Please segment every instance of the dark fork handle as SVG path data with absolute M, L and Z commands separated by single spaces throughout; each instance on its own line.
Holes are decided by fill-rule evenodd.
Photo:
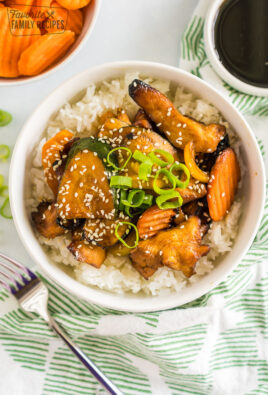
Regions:
M 60 336 L 61 338 L 71 350 L 78 358 L 91 373 L 103 386 L 110 394 L 115 395 L 124 395 L 104 374 L 86 355 L 73 341 L 52 317 L 50 317 L 50 326 L 56 334 Z

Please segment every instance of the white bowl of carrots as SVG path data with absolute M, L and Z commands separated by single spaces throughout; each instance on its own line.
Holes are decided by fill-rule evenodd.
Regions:
M 64 63 L 70 60 L 81 48 L 89 36 L 92 30 L 96 20 L 100 4 L 100 0 L 20 0 L 5 0 L 0 2 L 0 86 L 13 84 L 13 85 L 36 81 L 48 75 L 59 68 Z
M 12 213 L 18 233 L 26 249 L 33 259 L 44 271 L 48 275 L 65 289 L 88 302 L 94 303 L 117 310 L 136 312 L 145 312 L 169 309 L 189 302 L 207 293 L 225 279 L 240 261 L 250 246 L 256 234 L 263 212 L 265 192 L 265 179 L 263 161 L 254 135 L 247 123 L 237 110 L 215 89 L 205 82 L 189 73 L 179 69 L 165 65 L 148 62 L 138 62 L 130 61 L 102 65 L 85 71 L 70 79 L 60 86 L 42 102 L 28 120 L 21 132 L 13 152 L 10 173 L 10 188 Z M 33 229 L 30 218 L 25 208 L 25 196 L 31 162 L 32 152 L 36 144 L 40 139 L 47 125 L 49 118 L 55 114 L 62 105 L 74 97 L 91 83 L 116 78 L 130 72 L 138 72 L 142 75 L 146 75 L 171 81 L 174 85 L 180 85 L 193 92 L 204 99 L 214 104 L 236 132 L 241 140 L 243 161 L 246 169 L 244 187 L 244 206 L 238 234 L 235 240 L 231 251 L 223 257 L 213 270 L 204 277 L 179 291 L 168 295 L 153 296 L 120 294 L 115 294 L 99 289 L 89 287 L 80 283 L 69 274 L 51 262 L 39 243 Z

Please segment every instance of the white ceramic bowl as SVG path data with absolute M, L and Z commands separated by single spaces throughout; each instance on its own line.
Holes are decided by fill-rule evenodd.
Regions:
M 36 82 L 45 77 L 47 77 L 54 72 L 62 67 L 62 65 L 68 62 L 78 53 L 85 43 L 89 37 L 94 27 L 100 8 L 101 0 L 92 0 L 89 4 L 84 10 L 84 21 L 82 30 L 80 34 L 74 43 L 64 56 L 58 60 L 55 64 L 48 69 L 41 73 L 35 76 L 25 76 L 14 78 L 6 78 L 0 77 L 0 86 L 7 86 L 22 85 L 27 83 Z
M 252 242 L 260 222 L 264 203 L 265 187 L 264 169 L 261 155 L 254 136 L 247 123 L 234 107 L 213 88 L 200 79 L 186 72 L 176 68 L 154 63 L 129 61 L 125 62 L 107 64 L 90 69 L 77 75 L 59 87 L 42 102 L 27 121 L 20 134 L 14 149 L 11 163 L 10 176 L 11 209 L 17 230 L 22 241 L 28 252 L 34 260 L 47 274 L 64 288 L 77 296 L 86 300 L 112 309 L 136 312 L 154 311 L 172 308 L 189 302 L 201 296 L 211 290 L 229 274 L 240 261 Z M 28 181 L 32 150 L 41 137 L 47 124 L 49 118 L 63 105 L 91 82 L 97 82 L 117 77 L 127 72 L 137 71 L 144 75 L 148 75 L 168 80 L 181 85 L 205 99 L 213 103 L 221 112 L 223 116 L 232 126 L 243 142 L 242 154 L 247 167 L 247 173 L 244 180 L 245 190 L 245 205 L 240 223 L 240 230 L 231 252 L 224 256 L 213 270 L 199 281 L 183 289 L 177 293 L 167 296 L 148 297 L 137 295 L 118 295 L 83 285 L 77 281 L 61 268 L 50 262 L 44 251 L 35 237 L 30 220 L 26 213 L 25 204 L 25 191 Z
M 210 2 L 210 5 L 206 14 L 206 18 L 204 28 L 204 39 L 206 52 L 210 62 L 215 70 L 219 76 L 231 86 L 235 88 L 240 91 L 244 92 L 251 95 L 264 96 L 268 96 L 268 89 L 259 87 L 246 83 L 241 80 L 237 78 L 227 70 L 220 60 L 217 52 L 215 48 L 214 39 L 214 31 L 215 23 L 218 13 L 220 7 L 225 0 L 214 0 Z

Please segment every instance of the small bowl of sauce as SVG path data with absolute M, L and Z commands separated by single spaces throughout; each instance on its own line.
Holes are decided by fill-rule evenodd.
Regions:
M 268 96 L 268 0 L 213 0 L 207 14 L 204 31 L 205 46 L 208 57 L 213 67 L 219 76 L 229 84 L 239 90 L 252 95 Z

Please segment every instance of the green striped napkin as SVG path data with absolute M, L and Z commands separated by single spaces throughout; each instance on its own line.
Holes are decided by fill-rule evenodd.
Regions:
M 49 309 L 53 316 L 62 324 L 81 346 L 125 394 L 148 394 L 241 395 L 268 394 L 268 224 L 267 201 L 265 214 L 258 233 L 247 255 L 229 277 L 210 293 L 183 307 L 164 312 L 145 314 L 129 314 L 113 311 L 90 304 L 72 297 L 63 289 L 43 278 L 50 291 Z M 72 354 L 48 329 L 45 323 L 37 316 L 27 314 L 18 309 L 13 299 L 5 292 L 0 292 L 0 393 L 12 395 L 77 395 L 101 394 L 105 393 Z M 266 99 L 244 95 L 229 87 L 216 76 L 208 63 L 204 49 L 203 36 L 204 17 L 208 1 L 201 1 L 198 6 L 182 40 L 181 66 L 216 85 L 244 113 L 258 135 L 261 149 L 264 155 L 264 147 L 260 140 L 265 137 L 268 115 L 268 103 Z

